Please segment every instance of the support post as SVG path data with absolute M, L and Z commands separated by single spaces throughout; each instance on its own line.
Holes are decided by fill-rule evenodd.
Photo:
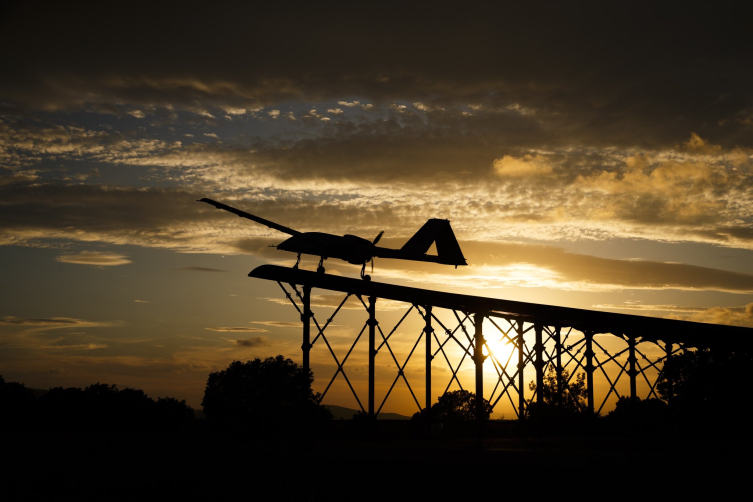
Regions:
M 311 347 L 310 338 L 310 320 L 312 316 L 310 305 L 311 287 L 304 285 L 302 301 L 303 305 L 303 312 L 301 316 L 301 320 L 303 324 L 302 357 L 303 361 L 303 370 L 307 376 L 310 369 L 310 351 Z
M 632 400 L 637 397 L 637 382 L 636 378 L 638 373 L 636 369 L 636 338 L 632 335 L 627 335 L 628 341 L 628 364 L 629 366 L 628 373 L 630 385 L 630 396 Z
M 585 331 L 584 333 L 586 348 L 585 354 L 586 360 L 585 371 L 586 369 L 587 389 L 587 403 L 589 414 L 594 414 L 594 392 L 593 375 L 594 371 L 593 360 L 594 355 L 593 348 L 593 341 L 594 331 Z
M 557 392 L 555 398 L 557 406 L 561 406 L 563 388 L 562 369 L 562 352 L 561 331 L 561 327 L 557 326 L 554 331 L 556 358 L 556 376 Z
M 663 372 L 665 377 L 667 381 L 667 404 L 671 406 L 673 399 L 673 377 L 671 365 L 672 363 L 670 358 L 673 351 L 673 342 L 666 342 L 665 347 L 666 358 L 664 363 Z
M 431 422 L 432 389 L 432 376 L 431 365 L 433 357 L 432 355 L 431 340 L 434 331 L 432 327 L 432 306 L 430 305 L 425 307 L 426 314 L 424 331 L 425 337 L 425 350 L 426 354 L 425 359 L 425 376 L 426 382 L 425 401 L 425 405 L 427 416 L 427 420 Z
M 368 323 L 369 327 L 369 339 L 368 372 L 368 414 L 371 419 L 375 418 L 374 409 L 374 404 L 375 365 L 375 358 L 376 354 L 375 345 L 375 334 L 377 323 L 375 315 L 377 297 L 373 297 L 369 297 L 369 319 Z
M 535 348 L 536 358 L 535 362 L 536 374 L 537 404 L 540 408 L 544 403 L 543 395 L 544 381 L 544 374 L 543 345 L 542 332 L 543 328 L 542 325 L 537 323 L 534 327 L 535 333 Z
M 475 313 L 474 317 L 475 329 L 475 343 L 474 356 L 476 384 L 476 419 L 479 429 L 479 434 L 482 434 L 484 412 L 483 365 L 485 358 L 483 354 L 483 347 L 485 343 L 483 332 L 483 328 L 484 314 L 480 313 Z
M 524 346 L 523 323 L 522 321 L 517 321 L 517 345 L 519 354 L 518 361 L 518 377 L 519 399 L 518 407 L 519 419 L 524 419 L 525 405 L 525 400 L 524 385 L 525 385 L 523 372 L 525 359 L 524 358 Z

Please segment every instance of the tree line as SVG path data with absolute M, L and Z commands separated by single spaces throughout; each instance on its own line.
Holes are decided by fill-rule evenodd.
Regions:
M 333 419 L 332 415 L 320 403 L 321 395 L 312 391 L 313 373 L 279 355 L 262 360 L 234 361 L 226 369 L 209 374 L 202 404 L 207 424 L 215 430 L 254 436 L 266 436 L 283 433 L 311 434 Z M 7 382 L 0 375 L 0 425 L 3 431 L 29 429 L 64 432 L 83 431 L 166 431 L 189 427 L 195 420 L 194 410 L 184 402 L 171 397 L 151 399 L 141 390 L 99 383 L 83 388 L 52 388 L 38 398 L 21 383 Z M 682 428 L 721 425 L 744 427 L 747 414 L 743 397 L 751 382 L 750 370 L 753 360 L 749 352 L 704 350 L 682 352 L 669 358 L 660 372 L 656 388 L 661 400 L 620 397 L 615 408 L 605 418 L 612 423 L 673 425 Z M 530 422 L 567 424 L 598 418 L 587 411 L 585 373 L 572 376 L 564 369 L 559 380 L 551 365 L 540 389 L 531 381 L 529 391 L 541 393 L 542 402 L 527 401 L 522 418 Z M 446 393 L 430 408 L 414 415 L 412 419 L 448 423 L 476 421 L 476 397 L 472 392 L 460 390 Z M 489 400 L 483 399 L 481 421 L 488 421 L 492 412 Z M 354 417 L 362 421 L 368 417 L 361 415 Z

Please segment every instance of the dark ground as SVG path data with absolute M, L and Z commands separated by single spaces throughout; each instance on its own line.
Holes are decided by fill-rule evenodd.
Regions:
M 380 422 L 378 431 L 372 434 L 351 421 L 334 423 L 325 440 L 266 440 L 222 437 L 199 426 L 180 433 L 159 434 L 151 433 L 6 434 L 0 437 L 6 467 L 2 470 L 3 500 L 51 499 L 132 500 L 156 497 L 189 500 L 261 499 L 266 500 L 409 500 L 430 498 L 440 500 L 480 500 L 567 494 L 592 498 L 654 498 L 684 494 L 717 497 L 748 485 L 751 440 L 654 434 L 626 435 L 583 434 L 558 437 L 526 433 L 514 424 L 491 424 L 486 440 L 479 441 L 470 430 L 445 431 L 440 435 L 424 435 L 408 422 Z

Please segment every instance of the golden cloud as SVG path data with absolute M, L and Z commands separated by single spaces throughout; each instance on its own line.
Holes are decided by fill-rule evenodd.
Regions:
M 526 155 L 518 158 L 508 155 L 493 161 L 493 166 L 497 175 L 504 178 L 520 178 L 542 176 L 552 173 L 552 168 L 547 158 L 540 155 Z
M 55 258 L 59 262 L 73 264 L 78 264 L 100 266 L 118 266 L 133 263 L 123 255 L 108 253 L 86 252 L 82 252 L 75 255 L 62 255 Z

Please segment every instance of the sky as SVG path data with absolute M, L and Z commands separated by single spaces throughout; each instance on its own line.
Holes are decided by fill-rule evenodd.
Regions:
M 464 268 L 376 259 L 374 281 L 562 306 L 753 327 L 753 49 L 745 15 L 721 2 L 699 8 L 684 2 L 612 4 L 583 2 L 438 5 L 314 3 L 235 7 L 213 5 L 202 11 L 136 2 L 119 11 L 103 3 L 37 5 L 9 1 L 0 10 L 0 234 L 0 375 L 34 388 L 82 386 L 100 382 L 144 389 L 151 397 L 177 396 L 198 409 L 208 374 L 236 361 L 281 354 L 300 362 L 300 328 L 297 314 L 276 284 L 248 278 L 247 273 L 264 262 L 292 266 L 296 256 L 273 249 L 286 235 L 195 201 L 206 196 L 299 230 L 358 235 L 370 240 L 384 230 L 380 245 L 399 248 L 429 218 L 448 218 L 469 264 Z M 350 299 L 327 332 L 337 352 L 344 356 L 365 320 L 363 308 Z M 323 391 L 334 369 L 320 343 L 312 354 L 316 390 Z M 406 356 L 422 325 L 411 317 L 395 336 L 396 351 Z M 417 410 L 408 391 L 400 385 L 383 410 L 409 414 Z M 342 378 L 337 379 L 324 402 L 357 408 Z M 315 291 L 314 312 L 325 321 L 339 301 L 331 292 Z M 345 367 L 354 381 L 364 382 L 365 349 L 359 344 Z M 378 365 L 378 396 L 383 396 L 394 378 L 387 355 Z M 382 302 L 380 323 L 395 325 L 407 307 Z M 328 259 L 327 272 L 357 278 L 359 267 Z M 420 394 L 423 363 L 419 359 L 409 372 Z M 303 259 L 302 268 L 316 268 L 316 258 Z

